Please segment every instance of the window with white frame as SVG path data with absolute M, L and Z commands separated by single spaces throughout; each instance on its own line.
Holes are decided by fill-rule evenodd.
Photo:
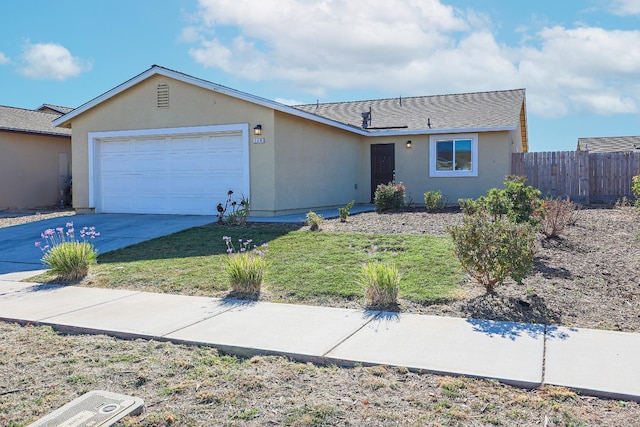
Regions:
M 430 136 L 430 158 L 429 177 L 474 177 L 478 176 L 478 138 L 477 134 L 459 134 L 455 135 L 434 135 Z

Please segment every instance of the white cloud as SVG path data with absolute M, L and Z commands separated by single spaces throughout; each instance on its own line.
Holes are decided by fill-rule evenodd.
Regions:
M 295 105 L 301 105 L 305 104 L 305 102 L 294 99 L 275 98 L 275 102 L 277 102 L 281 104 L 292 106 Z
M 636 15 L 640 14 L 640 0 L 613 0 L 612 2 L 611 9 L 613 13 L 619 15 L 623 16 L 628 15 Z
M 520 45 L 509 46 L 498 42 L 492 32 L 494 26 L 487 15 L 471 10 L 462 11 L 443 4 L 438 0 L 369 0 L 365 5 L 348 0 L 264 0 L 258 3 L 247 0 L 200 0 L 200 23 L 193 23 L 183 31 L 183 39 L 194 43 L 189 53 L 197 63 L 226 72 L 238 77 L 257 81 L 274 80 L 286 82 L 320 99 L 331 89 L 375 89 L 388 94 L 416 95 L 526 87 L 529 112 L 553 118 L 581 111 L 600 114 L 630 113 L 640 111 L 640 88 L 636 76 L 640 75 L 640 31 L 607 30 L 596 27 L 544 27 L 536 32 L 528 30 Z M 617 4 L 630 12 L 640 1 L 619 0 Z
M 70 77 L 74 77 L 85 71 L 91 70 L 91 63 L 72 56 L 70 52 L 66 48 L 61 45 L 53 43 L 45 43 L 41 44 L 28 44 L 25 48 L 21 56 L 21 65 L 18 71 L 25 76 L 30 78 L 39 79 L 64 80 Z
M 10 62 L 9 58 L 4 54 L 5 53 L 0 52 L 0 65 L 6 64 Z
M 608 31 L 600 28 L 588 27 L 573 29 L 566 29 L 562 27 L 544 28 L 538 35 L 538 40 L 541 44 L 540 48 L 524 48 L 516 50 L 513 56 L 518 66 L 518 77 L 530 91 L 530 111 L 545 116 L 553 117 L 575 112 L 589 112 L 599 114 L 630 113 L 639 111 L 640 92 L 636 86 L 637 76 L 640 72 L 640 31 Z

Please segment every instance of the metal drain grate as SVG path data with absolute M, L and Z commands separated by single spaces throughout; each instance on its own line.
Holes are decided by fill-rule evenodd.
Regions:
M 142 410 L 144 403 L 142 399 L 135 397 L 105 391 L 95 390 L 82 395 L 48 415 L 29 425 L 28 427 L 106 427 L 111 426 L 124 417 L 131 414 L 139 414 Z

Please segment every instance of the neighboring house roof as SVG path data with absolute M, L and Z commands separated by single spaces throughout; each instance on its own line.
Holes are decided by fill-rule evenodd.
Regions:
M 7 131 L 69 137 L 71 134 L 70 130 L 53 126 L 53 120 L 61 116 L 56 114 L 13 107 L 0 106 L 0 131 Z
M 45 103 L 36 109 L 36 111 L 46 112 L 57 113 L 60 115 L 65 114 L 73 110 L 73 108 L 69 107 L 55 105 L 51 104 L 47 104 Z
M 233 89 L 156 65 L 55 120 L 54 126 L 70 127 L 72 119 L 99 104 L 109 99 L 154 75 L 164 76 L 293 115 L 362 135 L 378 136 L 424 134 L 438 134 L 442 133 L 515 130 L 522 123 L 523 143 L 526 149 L 526 121 L 523 117 L 525 98 L 525 89 L 452 95 L 402 98 L 402 107 L 399 98 L 364 101 L 304 105 L 293 107 Z M 363 128 L 362 112 L 369 111 L 370 106 L 372 113 L 371 127 Z M 431 127 L 427 124 L 430 118 Z
M 640 136 L 615 136 L 613 137 L 597 137 L 579 138 L 577 148 L 578 151 L 586 151 L 598 153 L 599 152 L 626 152 L 640 150 Z
M 515 129 L 520 119 L 520 112 L 525 99 L 525 89 L 430 96 L 411 97 L 405 98 L 401 97 L 384 99 L 303 105 L 295 106 L 296 108 L 356 127 L 363 127 L 363 113 L 372 112 L 366 129 L 371 132 L 393 128 L 412 130 L 437 129 L 467 129 L 502 128 L 506 130 Z

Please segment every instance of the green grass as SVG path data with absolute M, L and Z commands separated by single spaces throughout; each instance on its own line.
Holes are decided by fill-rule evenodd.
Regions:
M 464 278 L 463 271 L 453 252 L 451 239 L 447 236 L 377 235 L 302 231 L 290 225 L 252 224 L 246 227 L 227 227 L 213 224 L 192 229 L 100 255 L 90 277 L 82 281 L 85 285 L 145 290 L 158 292 L 220 296 L 221 292 L 229 290 L 228 280 L 225 274 L 226 244 L 221 237 L 228 235 L 236 242 L 240 239 L 252 239 L 254 244 L 268 243 L 268 266 L 264 282 L 269 295 L 273 300 L 309 302 L 320 302 L 332 300 L 349 300 L 363 298 L 364 290 L 358 281 L 363 263 L 384 262 L 396 265 L 401 274 L 400 297 L 418 302 L 431 302 L 453 298 L 457 288 Z M 52 275 L 44 275 L 40 280 L 54 280 Z

